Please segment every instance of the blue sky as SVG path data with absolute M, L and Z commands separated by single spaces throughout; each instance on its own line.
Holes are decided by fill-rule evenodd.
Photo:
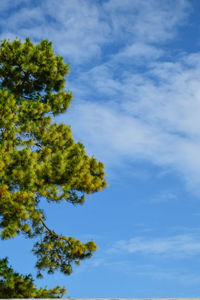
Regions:
M 67 79 L 66 88 L 73 92 L 74 100 L 68 112 L 55 120 L 71 125 L 75 139 L 84 143 L 89 154 L 94 155 L 105 163 L 109 186 L 106 190 L 88 197 L 84 206 L 74 207 L 64 203 L 58 205 L 41 203 L 41 207 L 45 209 L 48 225 L 59 233 L 78 238 L 84 241 L 94 239 L 99 247 L 93 258 L 83 262 L 81 267 L 75 267 L 73 275 L 66 277 L 58 273 L 36 281 L 39 286 L 65 285 L 71 298 L 115 298 L 200 297 L 200 291 L 200 147 L 200 23 L 199 19 L 200 5 L 199 0 L 109 0 L 105 1 L 85 0 L 45 0 L 41 1 L 19 0 L 0 0 L 0 39 L 18 37 L 23 40 L 29 36 L 35 43 L 44 38 L 52 40 L 55 51 L 63 56 L 66 62 L 70 63 L 71 72 Z M 35 260 L 31 253 L 33 241 L 17 237 L 16 239 L 1 242 L 0 256 L 9 256 L 10 262 L 18 272 L 37 274 L 34 268 Z

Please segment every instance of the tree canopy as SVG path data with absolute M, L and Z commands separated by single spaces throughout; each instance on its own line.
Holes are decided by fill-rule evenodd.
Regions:
M 65 274 L 70 274 L 74 263 L 79 265 L 81 260 L 90 257 L 97 248 L 95 242 L 91 241 L 84 243 L 72 237 L 68 237 L 49 228 L 44 212 L 39 206 L 41 198 L 45 198 L 49 203 L 66 201 L 74 205 L 83 204 L 85 199 L 85 195 L 99 191 L 106 187 L 104 165 L 96 159 L 87 155 L 83 144 L 74 141 L 70 126 L 63 123 L 57 124 L 53 121 L 53 117 L 67 111 L 73 97 L 71 91 L 66 91 L 65 84 L 65 77 L 69 72 L 69 65 L 63 61 L 62 57 L 54 52 L 51 41 L 43 40 L 35 45 L 27 38 L 24 43 L 17 39 L 12 41 L 8 40 L 1 41 L 0 50 L 0 217 L 1 239 L 8 239 L 13 238 L 22 233 L 28 238 L 39 237 L 32 250 L 37 258 L 36 267 L 38 271 L 37 276 L 42 277 L 42 271 L 53 273 L 58 270 Z M 2 260 L 0 265 L 9 268 L 6 260 Z M 29 276 L 30 285 L 32 282 Z
M 0 281 L 0 298 L 56 298 L 60 298 L 66 293 L 66 289 L 58 286 L 54 288 L 49 289 L 45 288 L 37 288 L 35 284 L 33 283 L 33 279 L 31 275 L 22 275 L 16 272 L 14 272 L 12 268 L 8 266 L 8 259 L 6 258 L 4 259 L 0 259 L 0 277 L 2 278 Z

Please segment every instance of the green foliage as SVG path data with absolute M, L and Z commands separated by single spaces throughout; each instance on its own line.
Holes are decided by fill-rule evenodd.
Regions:
M 61 298 L 66 292 L 65 288 L 62 288 L 58 286 L 54 288 L 50 289 L 42 288 L 37 289 L 30 274 L 24 276 L 16 272 L 14 272 L 12 268 L 8 266 L 8 262 L 7 258 L 0 260 L 0 298 Z
M 0 224 L 1 230 L 0 235 L 2 239 L 10 239 L 21 233 L 30 238 L 39 237 L 33 248 L 33 252 L 37 257 L 38 277 L 42 277 L 41 271 L 45 270 L 49 273 L 59 270 L 65 274 L 70 274 L 72 270 L 72 263 L 74 262 L 79 265 L 81 260 L 90 257 L 97 247 L 93 241 L 83 243 L 73 238 L 57 234 L 47 226 L 44 211 L 39 206 L 41 198 L 45 197 L 48 202 L 57 202 L 66 201 L 75 205 L 84 203 L 85 195 L 99 191 L 106 187 L 104 165 L 93 157 L 89 157 L 85 151 L 83 144 L 74 142 L 70 126 L 53 123 L 52 116 L 66 112 L 73 97 L 71 93 L 65 90 L 65 77 L 69 72 L 68 64 L 64 63 L 62 57 L 54 53 L 51 42 L 44 39 L 35 46 L 28 38 L 23 44 L 20 40 L 11 41 L 7 40 L 2 41 L 0 47 L 0 175 Z

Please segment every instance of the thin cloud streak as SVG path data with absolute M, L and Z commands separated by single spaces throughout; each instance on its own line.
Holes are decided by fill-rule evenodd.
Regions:
M 30 1 L 24 1 L 24 8 L 14 11 L 7 19 L 1 19 L 0 23 L 2 29 L 1 38 L 10 37 L 15 39 L 16 31 L 23 40 L 27 36 L 37 41 L 43 38 L 49 38 L 53 41 L 56 51 L 62 54 L 67 60 L 76 65 L 77 72 L 68 84 L 79 102 L 74 102 L 67 119 L 71 124 L 77 138 L 85 142 L 89 151 L 105 161 L 108 166 L 119 165 L 125 161 L 145 160 L 151 164 L 174 169 L 183 176 L 190 187 L 198 187 L 200 183 L 200 161 L 198 151 L 200 144 L 200 125 L 199 118 L 200 108 L 199 95 L 200 53 L 183 56 L 170 61 L 165 60 L 166 49 L 161 47 L 175 37 L 180 27 L 186 22 L 191 10 L 189 1 L 183 0 L 162 2 L 157 0 L 141 1 L 126 0 L 122 5 L 120 0 L 98 2 L 78 0 L 58 1 L 56 9 L 53 0 L 42 2 L 39 6 Z M 111 49 L 102 62 L 102 55 L 106 53 L 105 49 Z M 2 8 L 6 10 L 5 1 Z
M 107 250 L 107 253 L 123 254 L 130 253 L 130 254 L 134 253 L 138 253 L 144 255 L 162 255 L 181 259 L 182 258 L 190 257 L 192 256 L 199 255 L 200 251 L 200 240 L 195 236 L 191 234 L 184 234 L 163 238 L 136 237 L 128 240 L 122 240 L 115 242 L 111 248 Z

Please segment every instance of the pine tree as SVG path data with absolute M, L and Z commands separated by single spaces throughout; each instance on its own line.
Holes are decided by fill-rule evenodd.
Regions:
M 50 289 L 44 288 L 40 288 L 38 289 L 33 282 L 33 279 L 31 275 L 27 275 L 23 276 L 16 272 L 14 272 L 12 268 L 8 266 L 8 259 L 6 258 L 0 260 L 0 277 L 2 278 L 0 281 L 0 298 L 56 298 L 60 298 L 66 293 L 66 289 L 58 286 L 54 288 Z
M 45 212 L 39 206 L 41 198 L 46 198 L 48 203 L 66 201 L 74 205 L 83 204 L 85 199 L 85 195 L 99 191 L 106 187 L 104 165 L 93 157 L 89 157 L 85 151 L 83 144 L 75 142 L 73 138 L 71 128 L 63 123 L 57 124 L 53 122 L 53 117 L 61 113 L 65 113 L 72 99 L 72 93 L 65 90 L 65 77 L 69 72 L 69 65 L 63 61 L 62 57 L 54 53 L 51 41 L 43 40 L 35 45 L 27 38 L 24 43 L 17 39 L 13 41 L 3 40 L 0 45 L 0 215 L 1 239 L 10 239 L 22 233 L 29 238 L 38 237 L 38 241 L 34 244 L 32 252 L 37 256 L 36 267 L 38 271 L 37 277 L 42 277 L 42 271 L 46 271 L 50 274 L 58 270 L 65 274 L 71 274 L 73 263 L 79 265 L 81 260 L 90 257 L 97 248 L 96 244 L 92 241 L 84 243 L 72 237 L 65 236 L 49 228 L 46 221 Z M 1 265 L 8 268 L 6 260 L 1 260 Z M 21 276 L 13 271 L 14 277 Z M 29 277 L 29 283 L 33 280 Z

